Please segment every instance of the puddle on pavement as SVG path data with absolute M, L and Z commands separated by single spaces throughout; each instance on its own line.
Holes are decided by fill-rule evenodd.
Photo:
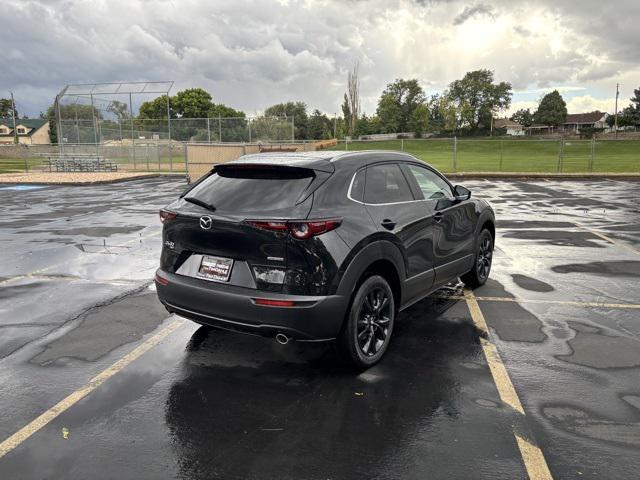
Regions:
M 500 229 L 534 228 L 575 228 L 576 226 L 574 223 L 561 221 L 548 221 L 526 220 L 501 220 L 497 219 L 497 228 Z
M 640 261 L 632 261 L 626 260 L 624 261 L 611 261 L 601 262 L 601 261 L 585 263 L 576 263 L 553 266 L 551 270 L 557 273 L 582 273 L 591 274 L 608 277 L 640 277 Z
M 519 274 L 512 274 L 511 276 L 514 282 L 521 288 L 532 291 L 539 292 L 549 292 L 554 291 L 554 287 L 553 287 L 547 283 L 525 275 Z
M 513 230 L 503 234 L 503 237 L 524 240 L 540 241 L 553 246 L 583 247 L 598 248 L 605 248 L 600 238 L 589 232 L 578 231 L 576 232 L 569 232 L 562 230 Z
M 627 423 L 618 422 L 611 420 L 596 417 L 586 411 L 576 408 L 568 406 L 549 406 L 542 409 L 543 414 L 552 424 L 561 429 L 571 433 L 587 437 L 592 439 L 629 445 L 636 445 L 640 446 L 640 423 L 635 422 Z
M 64 236 L 75 236 L 96 237 L 100 238 L 118 234 L 128 234 L 136 232 L 145 228 L 143 225 L 132 225 L 130 226 L 112 226 L 108 227 L 102 226 L 77 227 L 73 228 L 63 229 L 33 230 L 29 230 L 28 233 L 46 233 L 51 235 Z
M 526 342 L 531 343 L 540 343 L 545 341 L 547 336 L 542 330 L 543 322 L 516 302 L 490 301 L 481 301 L 481 309 L 488 324 L 495 332 L 502 341 Z M 479 297 L 488 296 L 506 298 L 515 298 L 512 294 L 507 291 L 501 283 L 490 278 L 485 285 L 475 290 L 475 295 Z
M 627 368 L 640 366 L 640 341 L 632 338 L 620 336 L 612 336 L 603 334 L 601 329 L 577 322 L 568 322 L 569 327 L 576 332 L 576 336 L 567 342 L 572 352 L 567 355 L 556 355 L 558 359 L 566 362 L 594 368 Z
M 2 186 L 1 185 L 0 190 L 17 191 L 29 191 L 41 189 L 47 187 L 44 185 L 14 185 L 12 186 Z

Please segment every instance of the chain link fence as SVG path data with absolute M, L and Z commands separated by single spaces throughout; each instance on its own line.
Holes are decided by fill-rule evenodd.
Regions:
M 444 172 L 503 172 L 526 173 L 640 173 L 640 140 L 615 140 L 593 139 L 589 140 L 547 139 L 464 139 L 454 138 L 436 139 L 401 139 L 378 141 L 365 140 L 351 141 L 341 141 L 333 148 L 347 151 L 376 149 L 383 150 L 404 151 L 430 164 Z
M 114 140 L 106 140 L 102 143 L 66 143 L 63 147 L 65 154 L 92 154 L 116 162 L 120 170 L 182 172 L 192 169 L 195 177 L 213 165 L 244 154 L 260 150 L 260 146 L 273 145 L 276 149 L 285 146 L 302 145 L 302 149 L 324 148 L 351 151 L 376 149 L 407 152 L 445 172 L 501 172 L 524 173 L 640 173 L 640 139 L 611 140 L 607 139 L 586 140 L 568 139 L 486 139 L 453 138 L 433 139 L 399 139 L 379 141 L 343 141 L 323 144 L 318 147 L 311 147 L 312 142 L 263 142 L 252 138 L 252 142 L 180 142 L 163 139 L 154 140 L 145 138 Z M 59 154 L 61 149 L 55 145 L 0 145 L 0 173 L 46 170 L 45 158 Z
M 277 142 L 294 140 L 295 118 L 267 117 L 232 117 L 161 119 L 151 119 L 127 118 L 111 120 L 95 117 L 91 119 L 65 118 L 60 120 L 60 132 L 62 136 L 62 144 L 80 144 L 148 140 L 146 141 L 168 140 L 180 142 L 242 142 L 273 141 Z

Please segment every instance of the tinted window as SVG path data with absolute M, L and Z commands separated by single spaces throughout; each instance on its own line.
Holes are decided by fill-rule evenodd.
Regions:
M 234 168 L 226 167 L 219 170 L 187 193 L 186 197 L 197 198 L 215 206 L 216 210 L 232 212 L 253 211 L 264 209 L 266 205 L 271 210 L 281 209 L 295 205 L 300 196 L 313 179 L 313 171 L 308 169 L 290 168 Z
M 409 186 L 401 170 L 397 164 L 384 164 L 380 165 L 376 165 L 366 168 L 366 177 L 365 202 L 373 204 L 390 203 L 414 200 L 409 187 Z
M 356 174 L 351 185 L 350 196 L 353 200 L 363 201 L 365 185 L 365 169 L 362 169 Z
M 408 165 L 408 166 L 425 198 L 426 199 L 453 198 L 449 184 L 437 174 L 428 169 L 414 165 Z

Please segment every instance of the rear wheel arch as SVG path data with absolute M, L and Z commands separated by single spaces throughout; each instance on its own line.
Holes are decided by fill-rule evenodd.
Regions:
M 384 277 L 392 286 L 394 293 L 394 297 L 401 292 L 402 279 L 405 278 L 405 272 L 403 256 L 398 247 L 389 241 L 376 241 L 368 245 L 358 252 L 350 262 L 341 278 L 336 290 L 337 294 L 351 297 L 367 272 L 374 272 Z M 400 296 L 396 300 L 400 302 Z
M 394 264 L 389 260 L 385 259 L 381 259 L 375 261 L 367 267 L 360 277 L 358 282 L 355 286 L 354 291 L 355 292 L 361 283 L 371 276 L 378 275 L 384 278 L 391 288 L 393 294 L 396 313 L 399 308 L 401 300 L 402 288 L 400 278 L 397 270 Z

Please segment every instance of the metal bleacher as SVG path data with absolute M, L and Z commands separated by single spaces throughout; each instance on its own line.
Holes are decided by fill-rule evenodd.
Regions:
M 41 155 L 45 158 L 44 164 L 50 172 L 113 172 L 118 170 L 118 164 L 103 157 L 96 154 L 81 154 L 71 153 L 67 154 L 63 153 L 54 155 L 50 154 Z

